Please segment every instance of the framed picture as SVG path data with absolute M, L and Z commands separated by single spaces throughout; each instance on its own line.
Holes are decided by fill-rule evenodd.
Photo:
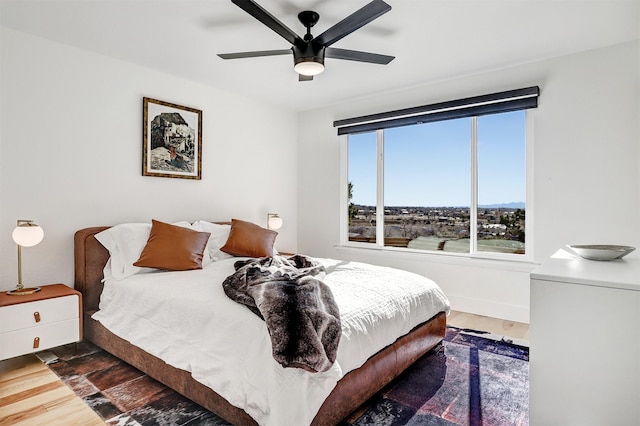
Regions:
M 143 97 L 143 176 L 149 176 L 191 179 L 201 179 L 202 125 L 202 111 L 196 109 L 154 99 Z

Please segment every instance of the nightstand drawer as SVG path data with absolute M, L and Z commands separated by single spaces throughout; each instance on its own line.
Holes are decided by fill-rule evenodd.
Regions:
M 0 339 L 2 343 L 0 346 L 0 359 L 4 359 L 28 353 L 40 351 L 72 342 L 76 342 L 80 340 L 79 331 L 79 318 L 72 319 L 16 331 L 1 334 Z
M 72 319 L 78 322 L 79 314 L 79 299 L 77 295 L 71 295 L 25 303 L 17 304 L 3 307 L 0 311 L 0 333 L 5 333 L 25 329 L 31 327 L 41 326 L 58 322 Z

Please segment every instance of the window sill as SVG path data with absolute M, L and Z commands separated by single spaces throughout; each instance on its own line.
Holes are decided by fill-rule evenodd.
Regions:
M 447 252 L 445 253 L 431 252 L 403 249 L 395 249 L 391 247 L 381 247 L 373 245 L 369 247 L 362 245 L 338 245 L 334 247 L 338 253 L 348 255 L 360 255 L 375 258 L 406 260 L 420 262 L 428 262 L 461 266 L 469 266 L 530 273 L 538 265 L 528 257 L 512 259 L 511 255 L 501 256 L 491 256 L 473 255 Z

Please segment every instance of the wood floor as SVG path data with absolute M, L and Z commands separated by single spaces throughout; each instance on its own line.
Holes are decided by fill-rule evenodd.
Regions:
M 0 362 L 0 425 L 48 426 L 53 425 L 82 426 L 105 425 L 99 416 L 92 410 L 45 365 L 34 355 L 25 355 Z
M 104 425 L 103 421 L 54 374 L 49 368 L 33 355 L 25 355 L 0 362 L 0 425 L 33 426 L 63 425 L 68 426 L 83 426 Z M 515 339 L 528 340 L 529 326 L 525 324 L 466 313 L 452 311 L 447 320 L 448 324 L 458 327 L 486 331 Z
M 515 339 L 529 341 L 529 324 L 510 321 L 456 311 L 452 311 L 447 318 L 447 324 L 455 327 L 464 328 L 490 332 L 497 335 Z

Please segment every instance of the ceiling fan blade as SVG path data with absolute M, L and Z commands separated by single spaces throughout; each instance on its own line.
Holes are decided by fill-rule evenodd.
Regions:
M 284 38 L 292 44 L 295 44 L 298 40 L 302 41 L 302 39 L 294 32 L 258 4 L 251 0 L 230 0 L 235 4 Z
M 223 59 L 234 59 L 247 58 L 267 56 L 272 56 L 289 54 L 293 53 L 291 49 L 282 49 L 278 50 L 255 51 L 218 54 L 219 57 Z
M 299 75 L 299 81 L 311 81 L 313 80 L 313 76 L 309 76 L 301 74 L 297 74 Z
M 331 27 L 314 39 L 314 41 L 323 46 L 329 46 L 358 29 L 392 9 L 391 6 L 386 3 L 382 0 L 374 0 L 363 7 Z
M 356 61 L 378 64 L 382 64 L 386 65 L 396 57 L 373 53 L 358 51 L 334 48 L 327 48 L 325 51 L 325 57 L 329 58 Z

